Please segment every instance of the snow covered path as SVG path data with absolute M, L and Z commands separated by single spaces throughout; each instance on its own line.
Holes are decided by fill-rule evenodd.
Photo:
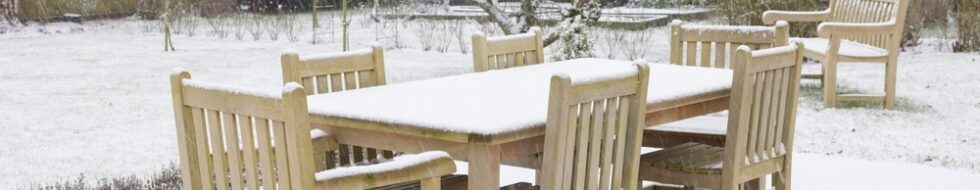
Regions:
M 136 21 L 89 22 L 83 26 L 61 23 L 30 27 L 0 35 L 0 149 L 0 190 L 67 178 L 73 179 L 83 173 L 87 179 L 131 175 L 147 175 L 176 160 L 176 147 L 167 77 L 173 67 L 184 67 L 198 79 L 276 91 L 281 87 L 279 53 L 292 48 L 303 54 L 340 51 L 337 42 L 313 45 L 305 41 L 291 43 L 287 41 L 218 39 L 213 37 L 176 35 L 174 39 L 178 52 L 162 53 L 162 36 L 155 33 L 143 33 Z M 806 189 L 844 180 L 878 189 L 877 181 L 890 184 L 925 183 L 929 180 L 892 180 L 874 177 L 877 173 L 859 173 L 887 169 L 887 174 L 907 173 L 911 176 L 939 180 L 976 179 L 980 169 L 980 91 L 980 55 L 937 52 L 905 53 L 900 58 L 898 86 L 899 111 L 883 111 L 876 105 L 846 105 L 839 109 L 822 109 L 819 91 L 812 82 L 805 84 L 799 111 L 796 150 L 801 153 L 795 164 L 809 163 L 807 155 L 828 155 L 798 168 L 796 187 Z M 402 49 L 385 51 L 388 79 L 393 83 L 466 73 L 471 70 L 470 55 L 464 54 Z M 882 89 L 883 66 L 846 64 L 840 67 L 841 90 L 874 92 Z M 842 156 L 846 162 L 871 163 L 868 167 L 846 167 L 857 171 L 830 175 L 818 172 L 817 177 L 804 177 L 807 166 L 816 169 L 845 167 L 818 163 L 832 163 Z M 655 30 L 647 60 L 655 62 L 666 60 L 667 36 L 663 30 Z M 353 48 L 361 48 L 374 39 L 373 30 L 354 24 Z M 973 185 L 953 181 L 935 185 Z M 404 37 L 411 47 L 412 35 L 406 32 Z M 808 65 L 807 70 L 815 70 L 817 65 Z M 84 31 L 71 32 L 75 27 Z

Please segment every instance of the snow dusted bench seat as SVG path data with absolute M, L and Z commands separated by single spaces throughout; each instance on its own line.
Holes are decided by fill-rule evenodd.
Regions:
M 446 152 L 429 152 L 400 157 L 374 166 L 361 165 L 315 173 L 323 160 L 324 154 L 314 154 L 336 150 L 339 146 L 334 136 L 320 130 L 311 130 L 309 114 L 307 107 L 307 94 L 303 87 L 296 83 L 289 83 L 285 85 L 281 95 L 248 89 L 192 80 L 188 72 L 178 69 L 171 75 L 172 95 L 174 108 L 183 185 L 183 189 L 210 189 L 214 186 L 223 189 L 254 189 L 290 189 L 365 189 L 406 182 L 421 181 L 421 189 L 439 189 L 441 176 L 449 175 L 455 172 L 455 164 Z
M 763 22 L 769 24 L 779 21 L 800 22 L 822 22 L 818 27 L 818 39 L 802 39 L 807 49 L 805 56 L 821 62 L 823 69 L 821 74 L 802 76 L 808 79 L 820 79 L 823 84 L 824 106 L 830 108 L 835 107 L 838 101 L 867 101 L 882 102 L 885 109 L 894 109 L 896 105 L 896 85 L 898 57 L 900 49 L 908 7 L 911 0 L 831 0 L 827 10 L 806 12 L 786 11 L 768 11 L 763 14 Z M 838 95 L 836 90 L 837 70 L 837 63 L 880 63 L 885 64 L 884 94 L 852 94 Z

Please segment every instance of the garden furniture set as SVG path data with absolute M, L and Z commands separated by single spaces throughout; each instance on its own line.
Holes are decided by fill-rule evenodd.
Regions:
M 695 26 L 676 21 L 671 24 L 670 63 L 632 62 L 586 58 L 545 63 L 540 31 L 490 38 L 480 34 L 473 35 L 473 73 L 387 85 L 382 47 L 378 46 L 348 52 L 305 56 L 290 52 L 282 54 L 283 92 L 279 94 L 197 81 L 181 69 L 170 75 L 182 174 L 185 189 L 462 189 L 479 190 L 500 189 L 501 164 L 536 170 L 535 187 L 527 184 L 506 187 L 511 189 L 586 190 L 658 188 L 662 185 L 728 190 L 763 189 L 769 177 L 776 189 L 791 189 L 794 126 L 804 57 L 822 61 L 824 90 L 834 90 L 836 63 L 844 61 L 885 61 L 888 73 L 885 98 L 839 96 L 839 100 L 881 100 L 888 109 L 894 108 L 894 71 L 901 28 L 885 24 L 849 24 L 836 22 L 883 22 L 901 25 L 907 0 L 832 0 L 829 11 L 809 13 L 767 12 L 763 18 L 774 26 Z M 806 21 L 835 20 L 821 25 L 820 33 L 826 45 L 813 45 L 818 39 L 790 41 L 788 23 L 774 20 Z M 873 57 L 847 57 L 849 47 L 882 53 Z M 456 175 L 455 161 L 467 161 L 467 175 Z M 655 181 L 654 187 L 642 187 L 640 180 Z M 727 117 L 705 115 L 727 110 Z M 645 153 L 640 147 L 654 147 L 660 150 Z M 824 94 L 828 102 L 836 102 L 835 96 Z

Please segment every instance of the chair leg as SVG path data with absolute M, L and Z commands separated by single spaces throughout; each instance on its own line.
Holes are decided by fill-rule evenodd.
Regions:
M 420 187 L 421 185 L 421 190 L 440 190 L 441 188 L 441 177 L 429 177 L 431 178 L 422 179 L 421 182 Z
M 896 106 L 896 93 L 897 63 L 897 59 L 891 59 L 886 63 L 886 67 L 885 76 L 886 74 L 885 83 L 885 97 L 884 108 L 890 110 L 894 110 Z
M 765 187 L 766 180 L 765 177 L 762 177 L 746 182 L 744 185 L 745 188 L 742 189 L 746 190 L 768 190 Z
M 837 63 L 834 57 L 829 59 L 822 64 L 823 68 L 823 80 L 822 80 L 824 91 L 824 104 L 826 108 L 834 108 L 836 105 L 836 77 Z
M 785 171 L 778 172 L 773 175 L 773 183 L 775 187 L 775 190 L 790 190 L 791 188 L 791 178 L 789 170 L 783 170 Z

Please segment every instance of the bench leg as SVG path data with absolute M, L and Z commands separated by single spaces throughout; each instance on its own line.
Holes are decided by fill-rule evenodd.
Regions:
M 824 102 L 825 108 L 832 108 L 836 107 L 836 91 L 837 93 L 836 86 L 837 65 L 836 58 L 830 57 L 827 62 L 823 62 L 823 78 Z
M 896 93 L 897 63 L 897 59 L 890 58 L 886 64 L 885 79 L 885 97 L 884 108 L 890 110 L 894 110 L 896 106 Z

